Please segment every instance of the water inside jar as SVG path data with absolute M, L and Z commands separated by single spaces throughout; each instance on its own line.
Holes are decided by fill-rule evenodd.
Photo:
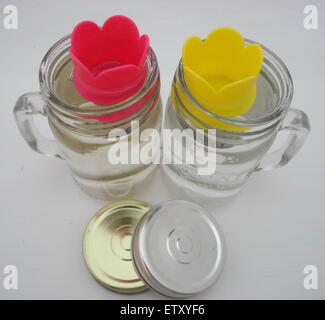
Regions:
M 153 169 L 156 165 L 139 163 L 131 164 L 113 164 L 108 161 L 108 155 L 114 144 L 107 138 L 111 128 L 108 126 L 101 130 L 99 135 L 96 121 L 89 121 L 90 125 L 86 132 L 80 130 L 84 130 L 84 122 L 81 126 L 76 120 L 72 125 L 75 125 L 74 130 L 70 130 L 63 121 L 55 121 L 49 116 L 49 120 L 52 131 L 73 173 L 74 178 L 86 192 L 98 198 L 106 198 L 125 195 L 135 184 L 135 182 L 143 180 Z M 49 85 L 51 90 L 59 100 L 68 105 L 87 110 L 91 109 L 98 110 L 107 108 L 107 106 L 101 106 L 87 100 L 80 95 L 76 89 L 72 80 L 73 64 L 68 55 L 57 64 L 54 65 L 51 76 Z M 161 115 L 161 102 L 159 98 L 156 105 L 148 115 L 139 128 L 140 133 L 147 128 L 153 128 L 160 129 Z M 127 134 L 127 139 L 129 143 L 129 148 L 131 147 L 131 134 Z M 144 142 L 140 142 L 139 148 L 143 147 Z M 130 151 L 128 148 L 128 155 Z
M 64 62 L 58 72 L 54 75 L 53 84 L 53 89 L 57 97 L 66 104 L 83 109 L 98 109 L 102 107 L 87 100 L 81 96 L 75 87 L 72 79 L 73 65 L 72 61 L 69 59 Z
M 252 121 L 263 118 L 274 112 L 278 105 L 279 97 L 279 93 L 277 88 L 278 86 L 273 78 L 269 75 L 267 71 L 262 70 L 256 82 L 256 98 L 252 107 L 245 113 L 238 118 L 247 120 Z

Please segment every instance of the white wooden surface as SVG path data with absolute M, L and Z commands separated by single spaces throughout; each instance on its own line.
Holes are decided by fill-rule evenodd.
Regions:
M 0 299 L 42 299 L 73 298 L 80 299 L 161 298 L 151 292 L 130 296 L 117 295 L 105 289 L 95 282 L 87 271 L 82 257 L 81 244 L 83 230 L 91 217 L 106 202 L 92 199 L 80 191 L 73 181 L 64 162 L 37 154 L 28 147 L 17 130 L 12 113 L 14 103 L 20 94 L 38 89 L 38 66 L 47 49 L 57 40 L 70 32 L 76 23 L 83 20 L 93 20 L 100 24 L 109 16 L 115 14 L 129 15 L 138 25 L 141 31 L 150 35 L 152 46 L 157 54 L 161 70 L 163 101 L 167 99 L 173 74 L 181 54 L 182 43 L 188 36 L 195 35 L 203 37 L 216 26 L 232 26 L 247 37 L 259 41 L 276 52 L 287 64 L 293 76 L 295 87 L 293 106 L 307 111 L 313 129 L 304 148 L 286 168 L 254 175 L 239 196 L 229 205 L 212 211 L 224 231 L 228 250 L 226 266 L 217 284 L 196 298 L 219 299 L 264 298 L 277 299 L 314 299 L 325 298 L 325 218 L 324 201 L 325 179 L 324 122 L 325 116 L 324 96 L 325 52 L 324 32 L 325 2 L 312 0 L 319 9 L 319 30 L 309 32 L 303 28 L 303 8 L 311 1 L 232 1 L 195 1 L 191 0 L 173 1 L 123 1 L 101 0 L 86 1 L 42 0 L 0 0 L 0 9 L 9 4 L 17 5 L 19 17 L 19 29 L 14 31 L 5 30 L 0 24 L 0 78 L 1 82 L 0 135 L 1 172 L 0 197 Z M 163 185 L 158 174 L 153 184 L 145 190 L 138 190 L 137 198 L 155 204 L 173 197 Z M 17 265 L 19 274 L 18 290 L 5 290 L 2 284 L 4 276 L 2 269 L 9 264 Z M 306 290 L 303 285 L 305 265 L 315 265 L 318 269 L 318 290 Z M 45 121 L 40 124 L 45 129 Z

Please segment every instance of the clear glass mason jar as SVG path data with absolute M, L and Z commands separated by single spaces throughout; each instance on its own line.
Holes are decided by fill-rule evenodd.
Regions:
M 281 167 L 291 160 L 304 143 L 310 129 L 308 117 L 304 112 L 290 107 L 293 94 L 293 85 L 291 77 L 284 63 L 270 50 L 262 46 L 264 51 L 264 59 L 262 69 L 257 82 L 257 95 L 253 107 L 246 113 L 237 117 L 222 117 L 208 111 L 193 98 L 184 81 L 182 62 L 180 62 L 175 74 L 171 90 L 171 96 L 167 103 L 163 127 L 170 129 L 189 129 L 193 131 L 199 128 L 209 129 L 214 128 L 213 138 L 205 129 L 205 137 L 209 136 L 214 141 L 213 148 L 207 145 L 207 139 L 203 140 L 200 146 L 205 152 L 209 151 L 215 169 L 212 174 L 198 174 L 198 168 L 205 165 L 196 157 L 194 163 L 186 164 L 182 158 L 175 165 L 175 160 L 170 164 L 163 164 L 164 178 L 181 198 L 194 200 L 206 206 L 222 204 L 234 196 L 241 188 L 253 172 Z M 193 135 L 186 135 L 179 139 L 174 139 L 174 149 L 167 151 L 175 154 L 175 150 L 183 149 L 178 154 L 185 155 L 186 139 L 193 139 Z M 285 131 L 289 133 L 284 143 L 274 151 L 268 152 L 274 142 L 279 131 Z M 245 39 L 247 45 L 254 42 Z
M 144 85 L 135 95 L 124 101 L 113 105 L 97 105 L 82 98 L 74 87 L 71 77 L 73 66 L 69 53 L 70 47 L 70 34 L 53 45 L 44 57 L 39 70 L 40 92 L 24 94 L 17 101 L 14 111 L 17 125 L 22 135 L 31 148 L 40 153 L 66 159 L 74 178 L 84 191 L 97 198 L 118 198 L 130 193 L 135 185 L 143 181 L 157 167 L 153 164 L 123 164 L 113 165 L 108 160 L 109 150 L 116 141 L 107 139 L 109 134 L 115 128 L 125 129 L 127 135 L 125 139 L 131 141 L 131 135 L 140 133 L 147 128 L 161 129 L 161 113 L 160 84 L 159 71 L 155 55 L 151 48 L 147 58 L 148 73 Z M 43 136 L 36 127 L 33 119 L 34 115 L 42 115 L 48 118 L 49 125 L 56 140 L 51 140 Z M 117 112 L 127 114 L 127 116 L 114 122 L 102 122 L 95 118 Z M 135 113 L 129 113 L 127 108 L 137 103 L 144 103 Z M 139 130 L 131 130 L 131 121 L 139 121 Z M 130 149 L 133 144 L 129 143 Z

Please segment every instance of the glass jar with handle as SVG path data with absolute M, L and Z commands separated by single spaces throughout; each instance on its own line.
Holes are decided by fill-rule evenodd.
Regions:
M 253 107 L 247 112 L 237 117 L 223 117 L 211 112 L 195 100 L 185 82 L 182 62 L 178 65 L 171 88 L 171 96 L 167 103 L 163 127 L 170 129 L 190 129 L 193 133 L 198 129 L 204 129 L 206 136 L 213 140 L 213 147 L 209 146 L 204 138 L 199 147 L 209 154 L 210 164 L 214 169 L 212 174 L 198 174 L 199 168 L 206 165 L 196 156 L 194 163 L 186 163 L 183 158 L 163 166 L 166 180 L 175 191 L 182 197 L 189 198 L 205 205 L 216 205 L 221 204 L 234 196 L 241 189 L 252 173 L 263 170 L 268 170 L 284 166 L 293 158 L 304 143 L 310 129 L 308 117 L 303 111 L 291 108 L 291 103 L 293 95 L 293 84 L 289 71 L 279 57 L 263 46 L 264 58 L 261 72 L 256 83 L 256 97 Z M 172 150 L 167 150 L 175 155 L 175 150 L 185 150 L 188 139 L 193 139 L 193 134 L 186 136 L 179 139 L 174 139 L 174 145 Z M 279 132 L 289 132 L 285 141 L 277 150 L 269 152 Z M 245 40 L 246 46 L 254 42 Z M 214 129 L 213 134 L 209 133 L 209 129 Z
M 111 164 L 108 160 L 108 154 L 114 142 L 108 139 L 109 133 L 116 128 L 124 129 L 126 133 L 124 139 L 131 141 L 132 134 L 140 134 L 135 130 L 131 130 L 131 121 L 139 121 L 139 132 L 147 128 L 153 128 L 159 130 L 161 125 L 161 108 L 159 71 L 155 53 L 150 49 L 146 59 L 147 75 L 145 82 L 138 92 L 126 100 L 112 105 L 97 105 L 81 97 L 75 88 L 72 79 L 73 64 L 69 53 L 71 42 L 69 35 L 54 44 L 44 57 L 39 70 L 40 92 L 28 93 L 19 97 L 14 109 L 14 113 L 18 127 L 22 135 L 31 148 L 40 153 L 57 157 L 66 160 L 72 172 L 74 178 L 84 191 L 97 198 L 120 198 L 131 192 L 138 183 L 145 180 L 157 165 L 153 164 Z M 34 115 L 46 116 L 55 140 L 50 140 L 42 135 L 35 124 Z M 103 117 L 109 121 L 99 121 Z M 129 143 L 130 149 L 133 144 Z

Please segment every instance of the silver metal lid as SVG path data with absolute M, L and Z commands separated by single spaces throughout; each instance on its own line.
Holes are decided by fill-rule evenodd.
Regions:
M 225 246 L 221 229 L 211 215 L 204 209 L 198 205 L 191 202 L 179 200 L 172 200 L 156 206 L 150 210 L 142 217 L 133 234 L 132 245 L 133 262 L 140 277 L 149 287 L 160 293 L 173 298 L 185 298 L 201 292 L 216 281 L 223 267 L 225 256 Z

